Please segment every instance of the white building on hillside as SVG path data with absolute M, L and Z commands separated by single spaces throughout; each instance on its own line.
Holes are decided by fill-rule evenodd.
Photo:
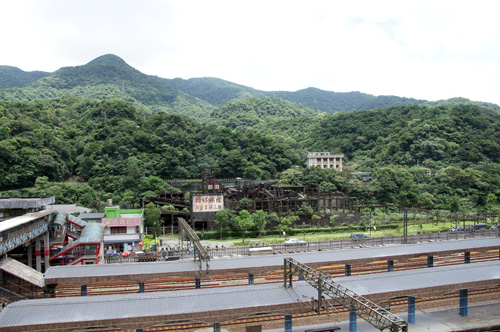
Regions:
M 344 155 L 340 154 L 332 154 L 329 152 L 308 152 L 306 156 L 306 160 L 305 165 L 307 167 L 333 168 L 339 171 L 342 171 L 342 163 Z

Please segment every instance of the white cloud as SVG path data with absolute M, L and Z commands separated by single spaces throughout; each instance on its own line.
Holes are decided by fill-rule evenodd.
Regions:
M 167 78 L 212 76 L 264 90 L 296 90 L 312 86 L 331 91 L 358 91 L 375 94 L 387 94 L 433 100 L 461 96 L 471 99 L 499 103 L 500 69 L 500 24 L 495 17 L 499 6 L 495 1 L 365 1 L 342 2 L 338 1 L 236 1 L 222 0 L 202 1 L 64 0 L 26 1 L 8 1 L 0 3 L 0 11 L 5 14 L 0 24 L 3 34 L 3 50 L 0 54 L 0 64 L 17 66 L 24 70 L 55 70 L 63 66 L 81 65 L 102 54 L 114 53 L 142 72 Z

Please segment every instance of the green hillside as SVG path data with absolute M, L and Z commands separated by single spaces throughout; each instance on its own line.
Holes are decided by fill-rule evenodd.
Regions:
M 50 73 L 39 71 L 26 72 L 18 68 L 10 66 L 4 66 L 0 65 L 0 89 L 13 88 L 21 88 L 39 79 L 49 75 Z
M 278 98 L 269 97 L 265 98 L 260 98 L 253 97 L 241 100 L 233 100 L 213 110 L 211 114 L 211 121 L 232 129 L 239 129 L 248 128 L 259 129 L 263 124 L 284 119 L 290 119 L 323 114 L 318 111 L 312 110 L 301 105 L 295 104 L 285 100 Z
M 198 178 L 203 170 L 210 169 L 216 172 L 217 176 L 267 179 L 299 162 L 302 154 L 283 141 L 252 132 L 243 133 L 215 125 L 203 125 L 185 116 L 160 113 L 147 118 L 132 104 L 116 99 L 104 101 L 66 97 L 58 99 L 16 103 L 0 101 L 0 189 L 32 187 L 37 178 L 45 176 L 51 181 L 63 181 L 71 177 L 78 177 L 85 181 L 97 192 L 115 198 L 118 203 L 127 191 L 137 198 L 145 193 L 153 194 L 159 188 L 165 190 L 162 179 L 175 178 Z
M 184 114 L 201 121 L 205 121 L 213 107 L 209 104 L 185 93 L 171 86 L 167 80 L 157 77 L 143 74 L 127 64 L 120 58 L 114 55 L 108 54 L 97 58 L 82 66 L 61 68 L 48 76 L 34 82 L 23 88 L 17 88 L 0 90 L 0 99 L 15 101 L 26 101 L 55 98 L 66 96 L 74 96 L 82 98 L 91 98 L 103 100 L 117 98 L 134 103 L 146 113 L 152 114 L 162 111 L 170 113 Z
M 418 100 L 410 98 L 404 98 L 393 96 L 375 96 L 359 92 L 347 92 L 341 93 L 321 90 L 316 88 L 308 88 L 294 92 L 279 91 L 272 94 L 278 97 L 289 100 L 295 103 L 299 103 L 308 107 L 328 113 L 334 113 L 342 111 L 367 110 L 377 108 L 387 108 L 395 106 L 401 106 L 411 104 L 422 104 L 425 100 Z
M 234 99 L 243 99 L 253 97 L 265 97 L 267 94 L 263 91 L 261 91 L 217 78 L 206 77 L 204 78 L 193 78 L 186 80 L 178 78 L 170 80 L 171 85 L 188 94 L 206 101 L 215 106 L 219 106 Z
M 345 154 L 348 161 L 366 169 L 372 169 L 389 165 L 396 165 L 410 167 L 417 164 L 434 169 L 439 169 L 453 164 L 464 168 L 476 164 L 488 162 L 500 163 L 500 114 L 493 110 L 475 105 L 463 105 L 452 107 L 429 107 L 410 105 L 387 109 L 347 112 L 326 115 L 320 118 L 315 117 L 269 122 L 261 129 L 263 133 L 278 133 L 284 137 L 292 138 L 305 148 L 317 151 L 331 151 Z

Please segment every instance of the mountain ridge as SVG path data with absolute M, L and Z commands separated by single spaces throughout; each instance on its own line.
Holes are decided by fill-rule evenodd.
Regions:
M 472 103 L 500 111 L 500 105 L 484 102 L 474 102 L 462 97 L 435 102 L 419 99 L 394 96 L 375 96 L 357 91 L 345 92 L 328 91 L 313 87 L 292 91 L 263 91 L 214 77 L 205 77 L 185 79 L 179 78 L 168 79 L 143 73 L 128 64 L 119 56 L 112 54 L 106 54 L 96 58 L 81 66 L 62 67 L 52 73 L 38 72 L 39 77 L 32 75 L 21 81 L 16 81 L 2 68 L 7 66 L 0 66 L 0 99 L 15 101 L 26 101 L 55 98 L 67 95 L 104 100 L 112 98 L 119 98 L 136 104 L 146 113 L 153 114 L 161 111 L 186 115 L 203 122 L 207 122 L 213 109 L 219 107 L 232 100 L 252 98 L 277 97 L 316 110 L 327 113 L 385 108 L 408 105 L 438 106 L 442 105 Z

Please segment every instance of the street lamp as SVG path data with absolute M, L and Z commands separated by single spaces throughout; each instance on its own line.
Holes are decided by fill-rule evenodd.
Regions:
M 157 223 L 158 222 L 154 221 L 154 231 L 155 243 L 155 247 L 156 251 L 158 250 L 157 235 L 157 229 L 156 225 Z
M 306 225 L 304 221 L 302 224 L 303 232 L 303 236 L 305 242 L 305 225 Z

